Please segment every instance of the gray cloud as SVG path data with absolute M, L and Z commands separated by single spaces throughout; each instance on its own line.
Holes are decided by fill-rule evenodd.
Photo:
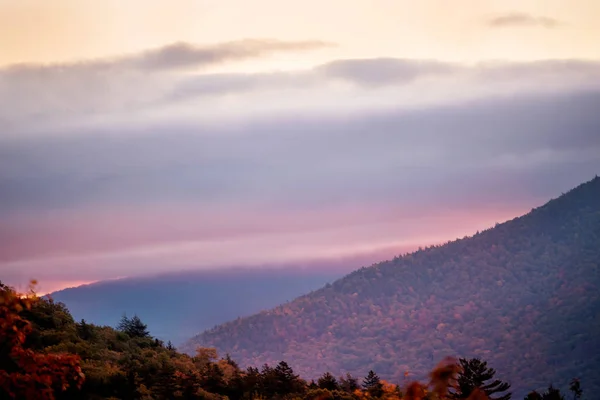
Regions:
M 106 68 L 100 64 L 86 63 L 64 66 L 8 68 L 0 71 L 0 119 L 4 126 L 3 135 L 16 135 L 31 132 L 62 132 L 76 126 L 82 130 L 119 123 L 124 127 L 144 123 L 150 126 L 157 120 L 179 120 L 204 118 L 233 120 L 243 116 L 257 116 L 276 112 L 331 113 L 394 107 L 426 107 L 495 96 L 515 95 L 521 93 L 550 93 L 578 88 L 599 87 L 600 66 L 597 62 L 577 60 L 552 60 L 527 63 L 485 63 L 473 65 L 450 64 L 431 60 L 384 59 L 339 60 L 302 71 L 244 74 L 221 74 L 211 73 L 181 74 L 122 67 Z
M 190 77 L 176 84 L 165 97 L 158 100 L 159 104 L 230 95 L 251 95 L 255 93 L 302 93 L 308 91 L 320 92 L 310 100 L 314 105 L 322 100 L 327 92 L 339 82 L 350 83 L 356 90 L 352 95 L 346 94 L 340 103 L 333 103 L 335 108 L 342 109 L 344 103 L 352 98 L 361 101 L 369 91 L 383 91 L 381 95 L 364 101 L 385 102 L 390 95 L 387 91 L 403 89 L 397 92 L 396 106 L 423 106 L 422 102 L 431 103 L 450 100 L 456 102 L 498 94 L 505 90 L 504 94 L 530 91 L 535 92 L 580 87 L 599 86 L 593 83 L 600 81 L 600 66 L 599 62 L 580 60 L 550 60 L 522 63 L 490 62 L 471 65 L 464 65 L 428 60 L 414 60 L 379 58 L 375 59 L 360 59 L 338 60 L 303 71 L 244 74 L 203 74 Z M 401 96 L 411 90 L 413 96 Z
M 543 16 L 535 16 L 530 14 L 518 12 L 514 12 L 496 16 L 488 20 L 488 25 L 495 28 L 514 27 L 537 26 L 549 29 L 561 26 L 563 23 L 556 19 Z
M 511 201 L 512 190 L 532 191 L 538 184 L 563 189 L 560 179 L 551 178 L 559 171 L 569 185 L 600 169 L 600 115 L 600 91 L 547 96 L 531 95 L 518 98 L 492 99 L 452 106 L 439 106 L 417 111 L 362 112 L 350 117 L 275 117 L 242 124 L 223 124 L 219 127 L 204 125 L 187 126 L 173 122 L 141 132 L 129 131 L 118 128 L 77 136 L 5 142 L 0 153 L 0 204 L 4 213 L 29 208 L 79 207 L 93 204 L 184 203 L 229 204 L 272 201 L 288 206 L 309 207 L 346 201 L 394 203 L 404 201 L 409 204 L 440 199 L 445 203 L 456 197 L 458 203 L 482 195 L 481 201 Z
M 306 51 L 335 45 L 321 41 L 284 41 L 269 39 L 248 39 L 207 46 L 198 46 L 186 43 L 179 43 L 144 52 L 111 59 L 102 59 L 60 64 L 23 64 L 0 68 L 0 121 L 4 122 L 4 126 L 17 127 L 21 124 L 33 121 L 43 125 L 64 118 L 99 115 L 124 110 L 130 111 L 159 104 L 164 105 L 164 99 L 177 98 L 172 92 L 183 78 L 173 73 L 173 69 L 208 66 L 214 64 L 260 57 L 284 51 Z M 235 82 L 225 82 L 226 87 L 236 86 Z M 217 89 L 216 84 L 211 82 L 204 85 Z M 229 75 L 227 80 L 233 80 L 237 76 Z
M 263 90 L 304 89 L 321 85 L 326 84 L 326 81 L 316 74 L 311 71 L 303 72 L 278 72 L 245 74 L 239 73 L 217 74 L 202 74 L 183 80 L 175 85 L 169 93 L 159 101 L 164 102 L 187 100 L 199 97 L 216 96 L 244 93 Z
M 328 77 L 336 79 L 343 79 L 361 85 L 372 86 L 387 85 L 397 83 L 406 83 L 425 76 L 449 74 L 456 72 L 463 69 L 456 65 L 432 60 L 415 60 L 388 58 L 377 58 L 375 59 L 360 59 L 338 60 L 324 65 L 317 68 L 318 72 L 322 73 Z
M 73 271 L 102 270 L 104 275 L 140 273 L 152 265 L 158 270 L 184 266 L 225 265 L 243 260 L 258 263 L 280 259 L 298 259 L 314 254 L 326 256 L 332 251 L 352 253 L 362 246 L 375 248 L 436 234 L 446 238 L 481 228 L 483 218 L 509 218 L 565 191 L 600 172 L 600 88 L 596 63 L 570 61 L 466 66 L 442 73 L 409 72 L 401 68 L 381 82 L 370 77 L 378 74 L 378 62 L 366 63 L 369 68 L 321 68 L 293 73 L 200 75 L 183 79 L 160 81 L 147 90 L 155 106 L 142 118 L 131 116 L 140 103 L 137 97 L 123 119 L 59 129 L 49 124 L 39 132 L 12 136 L 6 126 L 0 138 L 0 269 L 17 271 L 68 268 Z M 119 92 L 95 98 L 92 104 L 106 113 L 108 101 Z M 80 112 L 80 105 L 63 102 L 65 116 Z M 172 107 L 163 121 L 149 118 L 164 107 Z M 289 113 L 268 110 L 287 102 Z M 179 106 L 189 109 L 193 118 L 181 117 Z M 31 102 L 40 102 L 43 89 L 31 98 Z M 6 102 L 8 119 L 15 103 Z M 135 93 L 130 84 L 123 87 L 125 94 Z M 446 216 L 455 214 L 455 220 L 440 222 Z M 386 60 L 380 64 L 384 72 L 390 63 Z M 30 87 L 44 86 L 42 79 Z
M 0 141 L 0 212 L 24 208 L 80 207 L 87 204 L 188 201 L 225 202 L 240 199 L 258 202 L 290 193 L 282 202 L 295 201 L 305 204 L 340 201 L 344 198 L 394 197 L 404 192 L 436 197 L 423 182 L 437 177 L 431 172 L 443 168 L 446 173 L 467 174 L 481 163 L 490 168 L 529 168 L 596 148 L 597 113 L 600 76 L 599 63 L 577 60 L 461 65 L 434 61 L 391 59 L 360 60 L 339 60 L 304 71 L 249 74 L 162 75 L 101 68 L 97 65 L 83 64 L 63 69 L 57 67 L 0 71 L 0 119 L 6 122 Z M 75 127 L 53 125 L 77 116 L 85 120 L 97 114 L 102 124 L 90 123 Z M 39 133 L 13 136 L 10 125 L 37 124 Z M 381 177 L 398 176 L 398 171 L 410 171 L 400 185 Z M 157 112 L 164 112 L 164 120 L 151 119 Z M 339 90 L 339 80 L 353 84 Z M 575 142 L 582 146 L 568 151 Z
M 315 50 L 321 48 L 335 46 L 334 43 L 316 40 L 296 41 L 284 41 L 273 39 L 245 39 L 236 41 L 225 42 L 211 45 L 197 45 L 185 42 L 180 42 L 149 50 L 139 53 L 110 58 L 87 60 L 69 63 L 47 64 L 16 64 L 0 69 L 1 73 L 13 78 L 22 75 L 29 77 L 41 74 L 66 73 L 74 69 L 81 69 L 93 72 L 111 70 L 122 68 L 129 68 L 160 71 L 188 67 L 206 66 L 226 62 L 261 57 L 280 52 Z
M 152 70 L 157 69 L 161 70 L 193 66 L 214 64 L 229 61 L 260 57 L 278 52 L 289 51 L 304 51 L 333 46 L 332 43 L 321 41 L 283 41 L 271 39 L 248 39 L 239 41 L 234 41 L 206 47 L 195 46 L 188 43 L 177 43 L 144 53 L 135 57 L 124 59 L 126 62 L 142 68 Z

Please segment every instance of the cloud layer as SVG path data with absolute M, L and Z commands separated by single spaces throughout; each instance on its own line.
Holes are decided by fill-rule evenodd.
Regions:
M 496 16 L 490 19 L 488 22 L 490 26 L 498 28 L 515 27 L 520 27 L 535 26 L 550 29 L 558 27 L 562 25 L 562 23 L 556 19 L 543 16 L 537 16 L 525 13 L 517 12 L 513 12 Z
M 306 70 L 245 74 L 178 71 L 180 67 L 260 54 L 264 52 L 318 47 L 320 42 L 274 43 L 260 42 L 257 46 L 220 46 L 221 51 L 176 47 L 124 58 L 108 67 L 104 63 L 16 67 L 0 71 L 0 115 L 4 128 L 0 142 L 0 269 L 14 280 L 49 273 L 82 281 L 184 268 L 303 260 L 307 258 L 334 257 L 440 241 L 469 233 L 524 212 L 590 178 L 600 170 L 600 66 L 597 62 L 572 60 L 464 65 L 437 61 L 383 58 L 338 60 Z

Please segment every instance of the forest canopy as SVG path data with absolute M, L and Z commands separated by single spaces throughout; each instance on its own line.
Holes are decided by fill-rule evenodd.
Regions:
M 178 352 L 172 345 L 152 337 L 142 320 L 135 316 L 131 318 L 124 316 L 115 328 L 90 324 L 83 320 L 75 322 L 64 305 L 35 295 L 34 290 L 23 295 L 0 283 L 0 399 L 200 399 L 306 399 L 357 400 L 380 399 L 472 399 L 507 400 L 511 398 L 510 384 L 495 378 L 496 371 L 488 367 L 485 361 L 446 358 L 433 369 L 425 382 L 408 379 L 394 383 L 381 379 L 373 369 L 362 379 L 348 373 L 338 378 L 327 371 L 316 380 L 308 381 L 299 376 L 287 362 L 242 369 L 228 354 L 220 359 L 215 348 L 198 348 L 193 356 Z M 542 399 L 559 399 L 560 390 L 550 386 L 547 392 L 529 394 Z M 576 395 L 581 396 L 582 390 L 579 381 L 572 381 L 570 389 Z
M 399 381 L 406 371 L 423 380 L 438 361 L 449 354 L 485 359 L 513 383 L 513 392 L 525 394 L 531 388 L 545 388 L 550 381 L 565 387 L 575 375 L 599 392 L 600 350 L 600 178 L 596 178 L 524 215 L 468 237 L 441 245 L 433 246 L 358 270 L 320 289 L 276 308 L 220 325 L 193 338 L 181 349 L 191 352 L 196 346 L 214 347 L 223 353 L 229 353 L 243 366 L 272 363 L 282 359 L 293 360 L 295 367 L 302 376 L 315 378 L 325 369 L 337 376 L 349 372 L 361 376 L 374 369 L 385 380 Z

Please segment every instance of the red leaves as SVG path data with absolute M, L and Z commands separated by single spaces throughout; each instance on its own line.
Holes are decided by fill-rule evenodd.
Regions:
M 10 289 L 1 289 L 0 294 L 0 348 L 4 359 L 0 365 L 0 391 L 5 392 L 11 398 L 27 399 L 54 400 L 56 391 L 64 391 L 73 386 L 80 387 L 84 379 L 80 366 L 80 358 L 74 355 L 62 354 L 50 354 L 40 353 L 23 347 L 27 336 L 32 332 L 31 323 L 20 316 L 21 311 L 30 309 L 33 302 L 40 301 L 35 295 L 21 296 Z

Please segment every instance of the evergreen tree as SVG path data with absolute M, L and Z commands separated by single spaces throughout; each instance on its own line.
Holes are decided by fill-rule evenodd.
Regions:
M 558 388 L 555 388 L 551 383 L 547 391 L 542 394 L 542 400 L 565 400 L 564 396 L 563 396 Z
M 371 369 L 368 374 L 363 381 L 363 387 L 371 396 L 376 397 L 381 397 L 383 394 L 383 385 L 379 376 Z
M 264 394 L 262 387 L 262 376 L 258 368 L 252 367 L 248 367 L 244 374 L 243 383 L 244 392 L 251 398 L 259 397 L 259 395 Z
M 129 327 L 130 325 L 130 319 L 125 315 L 127 314 L 123 314 L 116 328 L 117 330 L 125 333 Z
M 160 396 L 160 398 L 168 399 L 170 395 L 177 390 L 176 383 L 175 374 L 176 370 L 174 366 L 167 360 L 163 360 L 159 369 L 156 377 L 153 383 L 152 391 Z
M 226 353 L 225 360 L 227 363 L 228 364 L 235 368 L 235 369 L 239 369 L 239 365 L 232 359 L 229 353 Z
M 277 390 L 276 391 L 277 394 L 284 395 L 295 393 L 299 393 L 303 391 L 305 385 L 303 383 L 288 364 L 284 361 L 281 361 L 273 370 L 273 376 L 275 380 Z
M 147 325 L 142 322 L 140 318 L 136 315 L 130 319 L 124 313 L 116 329 L 126 334 L 132 338 L 145 338 L 150 337 L 150 333 L 147 329 Z
M 77 332 L 80 338 L 84 340 L 88 340 L 92 337 L 93 333 L 92 334 L 92 329 L 88 323 L 84 320 L 86 319 L 82 319 L 79 324 L 76 324 L 76 326 Z
M 318 379 L 317 383 L 318 387 L 322 389 L 326 389 L 331 391 L 339 389 L 339 385 L 337 380 L 331 373 L 327 372 L 326 372 Z
M 450 394 L 451 398 L 458 399 L 467 399 L 476 387 L 483 390 L 490 400 L 507 400 L 511 399 L 512 393 L 501 393 L 507 391 L 511 385 L 494 378 L 496 372 L 493 368 L 489 368 L 486 362 L 476 358 L 468 360 L 461 358 L 459 360 L 461 368 L 458 377 L 458 390 Z M 493 397 L 491 396 L 498 393 L 499 397 Z
M 127 332 L 131 337 L 138 337 L 142 338 L 151 336 L 147 328 L 147 325 L 142 322 L 140 318 L 135 314 L 134 317 L 130 319 L 130 324 L 129 328 Z
M 581 388 L 579 379 L 575 378 L 571 380 L 570 384 L 569 389 L 573 394 L 573 400 L 577 400 L 581 399 L 582 393 L 583 393 Z
M 225 394 L 226 389 L 226 385 L 223 372 L 217 364 L 211 363 L 207 365 L 207 366 L 204 372 L 202 382 L 202 387 L 206 390 L 211 393 L 221 394 Z
M 360 388 L 358 379 L 354 377 L 349 373 L 345 373 L 347 374 L 339 379 L 340 385 L 341 390 L 342 390 L 348 393 L 354 393 L 354 391 Z
M 304 392 L 306 388 L 305 382 L 299 379 L 290 366 L 285 361 L 281 361 L 274 369 L 266 364 L 265 364 L 261 371 L 262 394 L 269 399 L 284 397 L 291 394 Z

